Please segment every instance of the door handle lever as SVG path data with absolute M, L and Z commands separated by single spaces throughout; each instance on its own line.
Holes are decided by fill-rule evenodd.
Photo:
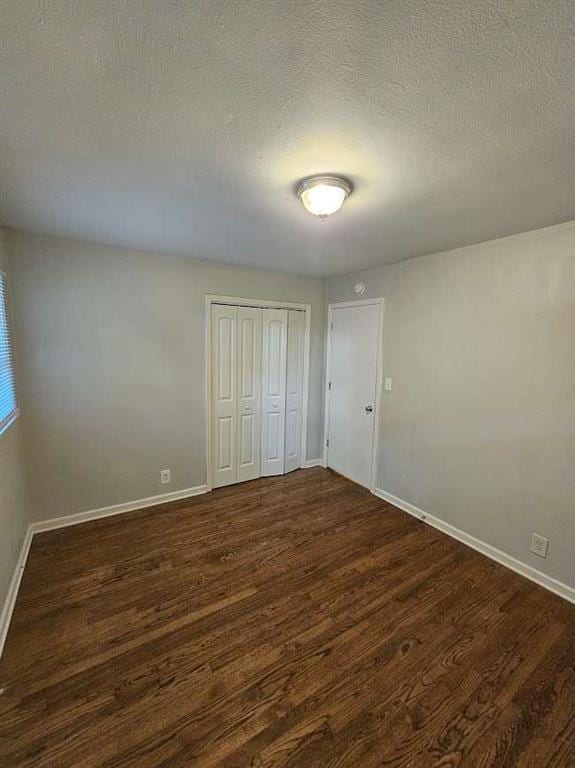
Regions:
M 368 405 L 366 406 L 365 407 L 365 411 L 366 413 L 370 413 L 373 412 L 374 408 L 372 407 L 374 406 Z

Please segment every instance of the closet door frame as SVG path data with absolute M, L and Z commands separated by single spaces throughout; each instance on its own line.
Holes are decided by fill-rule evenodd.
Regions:
M 301 451 L 301 437 L 303 406 L 303 375 L 305 324 L 305 315 L 299 311 L 289 310 L 287 322 L 286 379 L 285 425 L 284 444 L 284 468 L 286 474 L 301 467 L 303 462 Z M 290 448 L 294 453 L 290 454 Z
M 205 436 L 207 471 L 206 487 L 209 492 L 213 487 L 212 421 L 212 388 L 211 309 L 212 304 L 223 304 L 258 308 L 287 309 L 299 310 L 305 312 L 304 351 L 302 424 L 301 443 L 301 461 L 302 467 L 306 467 L 306 462 L 309 384 L 310 332 L 311 314 L 311 305 L 293 302 L 284 302 L 233 296 L 207 294 L 205 298 L 205 387 L 204 399 L 206 416 Z

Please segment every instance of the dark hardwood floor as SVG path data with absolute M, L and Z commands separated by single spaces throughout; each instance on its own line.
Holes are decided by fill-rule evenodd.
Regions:
M 564 768 L 575 766 L 575 607 L 554 596 L 326 470 L 312 469 L 219 490 L 206 496 L 35 536 L 0 669 L 0 765 L 92 768 L 275 767 L 319 767 Z

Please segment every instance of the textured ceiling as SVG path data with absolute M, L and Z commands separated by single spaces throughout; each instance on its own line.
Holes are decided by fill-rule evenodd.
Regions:
M 0 222 L 23 229 L 207 259 L 325 275 L 382 264 L 575 218 L 575 3 L 571 0 L 177 0 L 0 0 Z M 294 194 L 294 184 L 303 176 L 325 172 L 349 175 L 356 189 L 342 211 L 323 224 L 304 211 Z

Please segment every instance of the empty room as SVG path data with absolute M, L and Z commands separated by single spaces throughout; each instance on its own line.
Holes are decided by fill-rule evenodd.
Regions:
M 575 5 L 572 0 L 0 0 L 0 768 L 575 768 Z

